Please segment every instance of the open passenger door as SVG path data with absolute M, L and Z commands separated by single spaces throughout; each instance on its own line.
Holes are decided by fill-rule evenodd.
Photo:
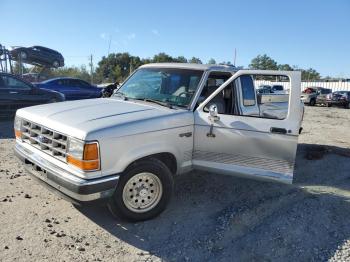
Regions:
M 200 104 L 195 112 L 193 166 L 196 168 L 219 173 L 237 175 L 259 179 L 273 180 L 292 184 L 295 158 L 299 133 L 303 112 L 303 108 L 300 98 L 301 88 L 300 90 L 301 73 L 296 71 L 272 71 L 250 70 L 240 70 L 221 85 Z M 289 82 L 284 84 L 289 89 L 289 98 L 283 103 L 277 99 L 277 103 L 262 103 L 257 94 L 255 85 L 265 76 L 273 82 L 280 76 L 288 78 Z

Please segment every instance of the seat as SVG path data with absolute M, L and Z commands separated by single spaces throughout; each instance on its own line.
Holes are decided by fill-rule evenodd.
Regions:
M 219 115 L 220 114 L 224 114 L 226 111 L 226 105 L 223 92 L 219 92 L 208 104 L 207 106 L 209 109 L 210 105 L 215 104 L 217 107 Z M 216 89 L 217 91 L 218 86 L 214 85 L 209 86 L 208 84 L 206 95 L 206 97 L 210 96 Z

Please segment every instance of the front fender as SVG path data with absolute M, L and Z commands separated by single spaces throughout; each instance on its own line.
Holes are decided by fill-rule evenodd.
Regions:
M 163 130 L 116 138 L 112 138 L 101 141 L 100 145 L 101 153 L 102 175 L 110 175 L 123 172 L 129 165 L 135 161 L 148 156 L 161 153 L 170 153 L 175 157 L 177 164 L 177 170 L 182 170 L 182 165 L 190 160 L 189 157 L 193 149 L 193 136 L 189 137 L 183 137 L 179 136 L 180 133 L 193 132 L 193 125 Z
M 162 143 L 156 142 L 154 143 L 150 143 L 129 151 L 121 157 L 117 163 L 116 162 L 116 166 L 124 171 L 130 164 L 142 158 L 152 155 L 162 153 L 169 153 L 173 155 L 175 157 L 177 165 L 179 164 L 179 158 L 180 152 L 173 147 L 174 146 L 164 144 Z M 177 166 L 177 169 L 179 169 L 179 166 Z

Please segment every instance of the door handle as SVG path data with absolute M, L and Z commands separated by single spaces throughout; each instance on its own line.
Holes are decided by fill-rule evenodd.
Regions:
M 271 127 L 270 130 L 271 133 L 286 134 L 287 134 L 287 130 L 285 128 Z
M 16 91 L 11 91 L 8 93 L 13 94 L 18 94 L 18 92 Z
M 183 133 L 179 134 L 179 137 L 191 137 L 192 136 L 192 132 L 186 132 L 188 133 Z

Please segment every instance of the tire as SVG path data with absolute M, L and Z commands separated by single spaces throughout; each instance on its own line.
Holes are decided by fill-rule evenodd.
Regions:
M 52 65 L 54 66 L 52 67 L 58 68 L 59 67 L 59 63 L 56 59 L 55 61 L 53 61 Z
M 21 51 L 19 54 L 19 56 L 22 60 L 26 60 L 28 57 L 27 53 L 25 51 Z
M 345 105 L 344 103 L 344 108 L 347 109 L 349 109 L 350 107 L 350 103 L 346 103 Z
M 107 204 L 109 209 L 113 216 L 133 222 L 147 220 L 159 215 L 166 207 L 172 195 L 174 184 L 173 175 L 167 166 L 159 160 L 155 158 L 149 158 L 132 164 L 119 179 L 118 184 L 114 193 Z
M 47 103 L 55 103 L 59 101 L 55 98 L 50 99 Z
M 309 105 L 311 106 L 315 106 L 316 102 L 316 99 L 311 99 Z
M 330 103 L 326 103 L 327 108 L 328 107 L 332 107 L 332 104 Z

